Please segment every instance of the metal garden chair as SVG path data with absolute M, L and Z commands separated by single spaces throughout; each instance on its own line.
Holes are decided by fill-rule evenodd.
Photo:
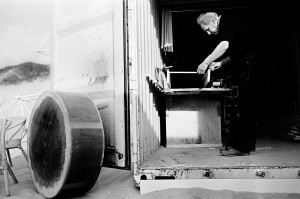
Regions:
M 28 158 L 26 153 L 21 144 L 23 139 L 27 133 L 27 129 L 25 127 L 26 121 L 26 117 L 22 116 L 13 116 L 15 117 L 10 117 L 5 120 L 10 121 L 12 122 L 10 126 L 7 128 L 6 132 L 6 136 L 5 147 L 7 154 L 9 163 L 11 167 L 13 166 L 9 150 L 12 149 L 20 149 L 24 156 L 27 162 L 28 160 Z
M 10 196 L 10 190 L 9 186 L 8 173 L 10 174 L 15 184 L 18 183 L 18 182 L 13 172 L 7 162 L 6 152 L 5 143 L 5 135 L 7 130 L 12 123 L 12 121 L 10 120 L 4 120 L 0 119 L 0 139 L 1 153 L 0 157 L 1 161 L 0 170 L 0 174 L 2 174 L 1 170 L 3 172 L 5 184 L 5 194 L 7 197 Z

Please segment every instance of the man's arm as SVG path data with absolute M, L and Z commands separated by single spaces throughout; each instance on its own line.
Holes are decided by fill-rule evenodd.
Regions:
M 214 50 L 204 61 L 206 63 L 209 65 L 209 64 L 217 59 L 223 55 L 229 47 L 229 42 L 227 41 L 223 41 L 218 44 L 218 45 Z
M 209 66 L 209 68 L 213 71 L 225 66 L 232 61 L 231 60 L 231 59 L 228 55 L 227 57 L 218 62 L 212 62 Z
M 200 74 L 204 74 L 206 70 L 209 65 L 210 64 L 217 59 L 223 55 L 229 47 L 229 42 L 227 41 L 223 41 L 218 44 L 218 45 L 210 55 L 198 66 L 197 73 Z

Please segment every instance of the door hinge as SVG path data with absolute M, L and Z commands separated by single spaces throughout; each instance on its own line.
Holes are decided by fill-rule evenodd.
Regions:
M 208 178 L 212 178 L 213 174 L 214 173 L 210 170 L 207 170 L 203 172 L 203 176 Z

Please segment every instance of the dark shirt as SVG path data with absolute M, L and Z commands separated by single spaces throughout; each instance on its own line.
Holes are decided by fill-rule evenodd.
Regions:
M 238 19 L 234 17 L 228 16 L 221 16 L 220 21 L 218 33 L 215 37 L 217 43 L 220 43 L 222 41 L 229 41 L 229 47 L 225 53 L 217 61 L 223 60 L 229 56 L 231 61 L 228 65 L 222 66 L 221 70 L 217 70 L 218 76 L 225 76 L 232 75 L 234 76 L 239 74 L 243 70 L 242 67 L 244 61 L 245 63 L 245 58 L 249 52 L 248 41 L 249 41 L 248 36 L 248 32 L 245 25 Z

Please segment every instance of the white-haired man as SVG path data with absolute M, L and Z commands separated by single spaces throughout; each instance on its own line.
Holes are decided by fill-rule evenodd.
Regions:
M 227 156 L 249 155 L 251 150 L 255 150 L 255 146 L 256 138 L 254 130 L 253 132 L 254 116 L 254 108 L 253 104 L 254 90 L 252 82 L 252 66 L 253 61 L 249 59 L 251 54 L 248 45 L 248 32 L 244 24 L 239 20 L 236 17 L 222 16 L 214 12 L 208 12 L 203 14 L 202 14 L 197 18 L 197 22 L 204 31 L 211 37 L 216 37 L 217 45 L 214 49 L 203 61 L 198 67 L 197 70 L 198 74 L 204 74 L 208 68 L 210 68 L 214 77 L 227 80 L 231 84 L 236 84 L 239 88 L 239 116 L 232 120 L 232 132 L 228 143 L 226 143 L 232 147 L 227 147 L 220 151 L 220 155 Z

